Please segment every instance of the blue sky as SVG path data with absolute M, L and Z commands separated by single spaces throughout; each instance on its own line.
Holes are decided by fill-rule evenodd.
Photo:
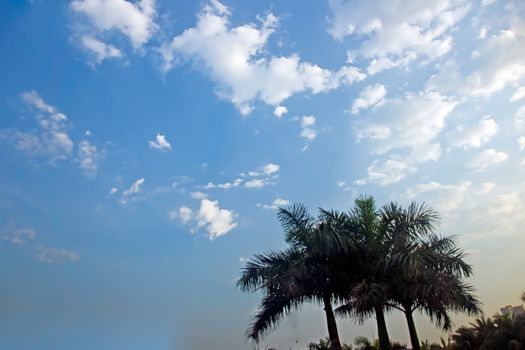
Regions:
M 3 1 L 0 8 L 0 259 L 0 340 L 9 349 L 229 349 L 249 349 L 242 334 L 257 304 L 258 295 L 244 295 L 233 287 L 245 259 L 257 252 L 284 247 L 283 235 L 275 217 L 275 207 L 301 201 L 314 212 L 318 207 L 348 210 L 358 194 L 373 194 L 379 202 L 427 202 L 442 214 L 441 233 L 456 235 L 475 268 L 474 284 L 489 316 L 504 305 L 517 303 L 525 285 L 522 279 L 525 213 L 525 7 L 519 0 L 369 1 L 236 1 L 88 0 L 56 1 Z M 326 334 L 321 308 L 307 305 L 302 312 L 292 314 L 262 345 L 300 348 Z M 350 341 L 357 335 L 373 336 L 374 324 L 355 325 L 351 320 L 339 320 L 343 340 Z M 407 341 L 409 337 L 401 315 L 391 314 L 389 325 L 392 338 Z M 425 317 L 418 318 L 421 338 L 437 339 L 441 334 Z M 457 324 L 469 319 L 457 316 Z

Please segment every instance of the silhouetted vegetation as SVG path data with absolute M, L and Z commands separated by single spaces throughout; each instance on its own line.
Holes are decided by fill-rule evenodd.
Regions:
M 262 293 L 262 300 L 258 311 L 247 329 L 246 336 L 257 343 L 269 331 L 278 326 L 280 320 L 290 312 L 300 309 L 304 302 L 312 302 L 324 306 L 329 337 L 318 344 L 312 343 L 311 349 L 328 349 L 339 350 L 352 348 L 340 342 L 333 305 L 340 305 L 334 310 L 337 314 L 354 318 L 358 323 L 375 315 L 378 331 L 378 343 L 370 342 L 365 338 L 358 338 L 355 345 L 359 349 L 399 349 L 402 344 L 391 344 L 385 319 L 385 313 L 395 310 L 401 310 L 406 318 L 413 349 L 427 348 L 420 343 L 412 313 L 417 310 L 426 314 L 438 326 L 446 330 L 451 328 L 450 312 L 464 312 L 472 316 L 480 312 L 480 303 L 473 293 L 475 289 L 464 281 L 472 274 L 472 267 L 464 261 L 464 251 L 459 248 L 453 238 L 439 235 L 436 231 L 439 215 L 426 205 L 414 203 L 405 208 L 391 202 L 378 210 L 372 197 L 359 197 L 349 212 L 320 209 L 317 217 L 311 216 L 305 207 L 299 204 L 279 209 L 277 216 L 283 228 L 288 248 L 282 251 L 272 251 L 256 255 L 248 260 L 236 285 L 243 291 Z

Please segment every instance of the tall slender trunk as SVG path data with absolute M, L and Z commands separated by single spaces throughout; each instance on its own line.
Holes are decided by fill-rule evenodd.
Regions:
M 341 350 L 341 345 L 338 333 L 336 321 L 335 317 L 331 303 L 331 298 L 329 293 L 324 293 L 323 298 L 324 308 L 326 316 L 329 335 L 331 345 L 330 346 L 331 350 Z
M 407 321 L 412 347 L 413 350 L 420 350 L 421 348 L 417 333 L 415 326 L 415 323 L 413 317 L 412 312 L 410 308 L 405 308 L 405 314 Z
M 380 349 L 383 350 L 391 350 L 391 347 L 385 320 L 384 311 L 382 307 L 376 307 L 375 309 L 377 325 L 378 329 L 378 334 Z

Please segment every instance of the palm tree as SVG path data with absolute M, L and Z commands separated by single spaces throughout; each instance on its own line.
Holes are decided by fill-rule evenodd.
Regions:
M 352 283 L 349 293 L 349 299 L 347 303 L 335 310 L 340 313 L 355 316 L 361 321 L 372 314 L 376 315 L 379 342 L 382 350 L 387 350 L 391 348 L 385 321 L 384 313 L 392 308 L 392 303 L 390 303 L 393 283 L 392 276 L 399 275 L 402 270 L 414 271 L 422 265 L 423 255 L 413 255 L 414 250 L 423 237 L 430 235 L 433 231 L 438 217 L 436 213 L 425 205 L 412 204 L 406 209 L 401 208 L 397 204 L 391 203 L 378 210 L 372 197 L 357 197 L 354 208 L 346 215 L 347 222 L 342 229 L 353 236 L 360 248 L 361 253 L 359 257 L 361 272 L 360 281 Z
M 393 308 L 401 310 L 406 317 L 413 348 L 419 350 L 420 346 L 412 314 L 416 310 L 422 310 L 445 329 L 449 329 L 451 325 L 447 310 L 475 313 L 479 311 L 479 302 L 472 294 L 472 287 L 463 282 L 462 277 L 468 277 L 472 271 L 471 267 L 463 261 L 463 251 L 459 249 L 453 239 L 436 236 L 435 231 L 439 218 L 438 214 L 426 205 L 411 204 L 405 209 L 392 202 L 377 210 L 372 197 L 360 197 L 356 200 L 355 207 L 347 216 L 348 223 L 343 231 L 354 235 L 363 247 L 364 256 L 360 256 L 362 271 L 362 280 L 351 285 L 349 302 L 338 308 L 337 312 L 358 316 L 360 322 L 365 317 L 375 312 L 381 349 L 389 349 L 390 345 L 383 313 Z
M 405 266 L 401 264 L 396 272 L 392 274 L 390 292 L 391 302 L 390 306 L 403 312 L 407 320 L 413 350 L 421 350 L 420 344 L 412 314 L 416 309 L 424 312 L 444 330 L 450 330 L 452 325 L 447 311 L 464 312 L 473 315 L 480 313 L 480 302 L 473 294 L 473 287 L 463 282 L 463 277 L 471 276 L 472 268 L 464 260 L 464 254 L 452 238 L 438 236 L 430 233 L 428 237 L 410 243 L 412 266 Z
M 336 256 L 349 250 L 351 245 L 350 241 L 339 235 L 331 218 L 326 218 L 322 215 L 317 218 L 312 217 L 303 205 L 295 205 L 285 209 L 281 208 L 278 212 L 278 217 L 285 232 L 286 240 L 290 246 L 287 250 L 256 255 L 247 263 L 237 283 L 238 287 L 244 291 L 262 291 L 263 297 L 258 313 L 254 317 L 247 331 L 247 336 L 257 342 L 268 331 L 277 326 L 280 319 L 291 311 L 299 309 L 304 302 L 314 302 L 323 305 L 326 316 L 331 349 L 340 350 L 341 348 L 332 302 L 340 297 L 338 289 L 341 283 L 337 281 L 345 275 L 345 271 L 338 265 Z

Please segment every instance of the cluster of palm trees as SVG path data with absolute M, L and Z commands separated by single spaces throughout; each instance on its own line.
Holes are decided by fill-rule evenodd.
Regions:
M 260 306 L 246 332 L 247 337 L 256 342 L 277 326 L 280 320 L 289 313 L 299 309 L 305 302 L 313 302 L 323 306 L 326 317 L 330 350 L 342 350 L 335 315 L 354 317 L 359 323 L 374 315 L 377 323 L 379 346 L 381 350 L 391 350 L 391 345 L 384 313 L 397 309 L 405 315 L 413 349 L 421 350 L 413 315 L 414 311 L 419 310 L 428 315 L 436 324 L 444 329 L 451 329 L 450 312 L 465 312 L 469 314 L 480 313 L 480 303 L 473 293 L 473 288 L 464 280 L 472 274 L 472 267 L 464 261 L 464 253 L 457 245 L 453 238 L 441 236 L 436 231 L 439 215 L 428 206 L 414 203 L 405 208 L 392 202 L 378 209 L 373 198 L 365 196 L 356 199 L 354 207 L 347 212 L 320 209 L 317 217 L 312 216 L 304 206 L 299 204 L 279 209 L 277 215 L 282 225 L 288 247 L 281 251 L 271 251 L 253 256 L 246 264 L 237 283 L 241 290 L 249 292 L 259 291 L 263 294 Z
M 525 315 L 517 315 L 513 316 L 505 315 L 497 315 L 492 318 L 479 318 L 468 326 L 459 327 L 452 336 L 450 345 L 447 349 L 460 350 L 472 350 L 476 349 L 489 350 L 494 350 L 505 349 L 512 350 L 525 349 Z M 525 302 L 525 294 L 524 292 L 521 299 Z

